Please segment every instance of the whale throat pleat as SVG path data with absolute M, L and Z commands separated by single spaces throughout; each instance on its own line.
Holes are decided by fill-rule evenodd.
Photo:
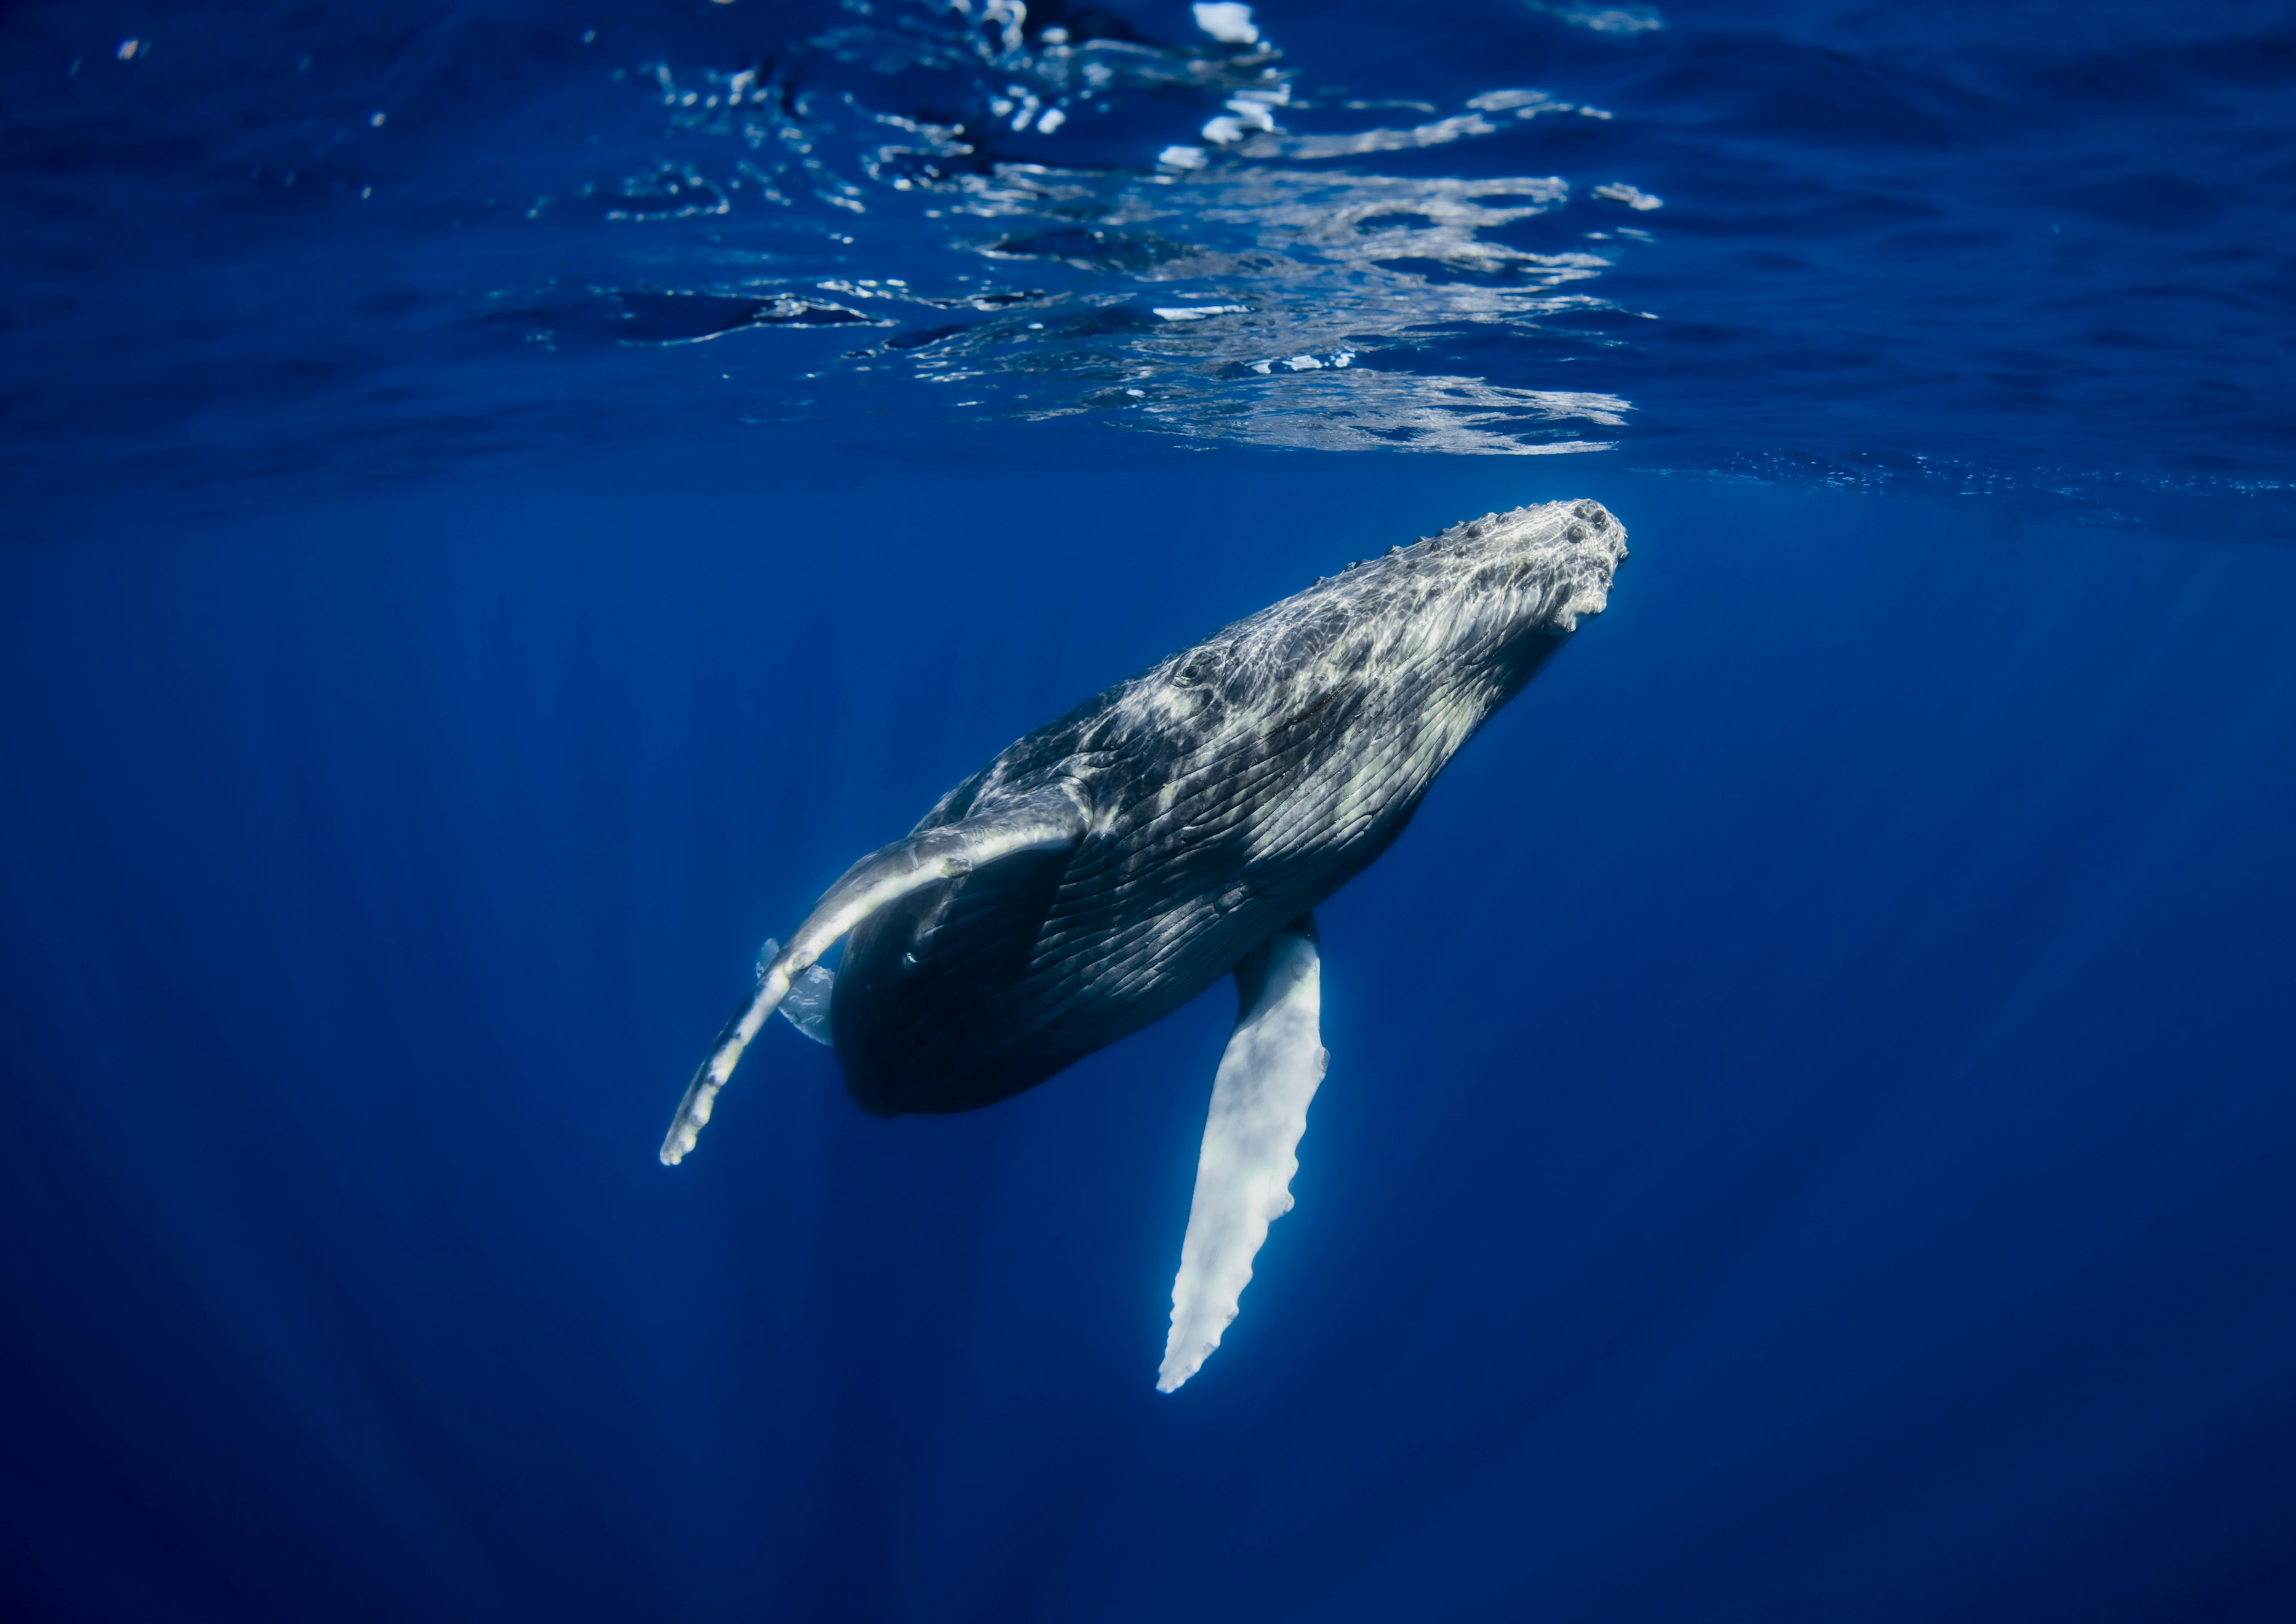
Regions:
M 1084 837 L 1088 821 L 1078 798 L 1063 782 L 955 823 L 914 834 L 860 860 L 822 898 L 789 942 L 762 968 L 754 993 L 732 1017 L 689 1084 L 659 1153 L 664 1165 L 675 1165 L 693 1149 L 714 1109 L 714 1101 L 758 1030 L 829 947 L 872 914 L 915 891 L 1022 852 L 1073 849 Z
M 1320 1041 L 1320 961 L 1311 921 L 1303 919 L 1280 931 L 1236 972 L 1244 1006 L 1218 1067 L 1178 1274 L 1174 1284 L 1170 1330 L 1157 1383 L 1159 1391 L 1173 1392 L 1196 1373 L 1239 1312 L 1241 1296 L 1273 1221 L 1292 1208 L 1290 1186 L 1310 1103 L 1325 1072 L 1329 1058 Z

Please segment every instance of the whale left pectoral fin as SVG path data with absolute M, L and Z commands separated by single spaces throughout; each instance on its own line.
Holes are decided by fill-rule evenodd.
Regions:
M 1156 1387 L 1173 1392 L 1200 1369 L 1239 1311 L 1240 1298 L 1272 1223 L 1293 1206 L 1289 1188 L 1309 1104 L 1324 1074 L 1329 1058 L 1320 1041 L 1320 962 L 1312 917 L 1302 915 L 1237 966 L 1240 1015 L 1218 1068 L 1178 1273 L 1174 1283 L 1170 1331 Z
M 984 814 L 908 836 L 859 861 L 823 896 L 791 940 L 761 965 L 755 992 L 733 1016 L 690 1082 L 659 1152 L 664 1165 L 676 1165 L 693 1149 L 713 1111 L 716 1096 L 768 1017 L 794 994 L 823 954 L 862 921 L 907 894 L 1021 852 L 1069 849 L 1082 841 L 1088 822 L 1078 796 L 1064 783 L 1056 783 Z M 818 1004 L 792 1016 L 808 1035 L 824 1036 L 826 1010 Z M 816 1012 L 825 1022 L 819 1032 L 808 1021 Z M 828 991 L 816 977 L 813 992 Z

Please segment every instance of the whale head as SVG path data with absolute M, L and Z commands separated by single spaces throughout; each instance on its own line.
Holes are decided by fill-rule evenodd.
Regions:
M 1359 564 L 1233 628 L 1267 644 L 1267 663 L 1313 681 L 1350 680 L 1388 687 L 1401 708 L 1442 702 L 1434 690 L 1456 690 L 1457 701 L 1480 709 L 1476 724 L 1509 698 L 1577 627 L 1581 617 L 1602 613 L 1615 570 L 1627 555 L 1625 529 L 1601 504 L 1589 500 L 1488 513 Z M 1321 659 L 1299 660 L 1307 642 L 1323 642 Z

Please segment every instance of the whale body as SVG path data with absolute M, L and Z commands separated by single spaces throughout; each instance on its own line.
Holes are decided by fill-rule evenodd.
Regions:
M 1585 617 L 1603 611 L 1626 532 L 1600 504 L 1580 500 L 1488 514 L 1345 570 L 1160 661 L 1017 741 L 941 799 L 906 837 L 862 859 L 831 888 L 784 948 L 770 943 L 757 984 L 693 1079 L 660 1152 L 667 1164 L 690 1152 L 742 1053 L 776 1007 L 833 1046 L 852 1098 L 878 1115 L 971 1110 L 1012 1096 L 1177 1009 L 1226 975 L 1237 977 L 1240 1015 L 1216 1081 L 1160 1386 L 1176 1389 L 1220 1340 L 1270 1220 L 1289 1208 L 1293 1153 L 1325 1061 L 1317 1034 L 1321 978 L 1312 911 L 1397 839 L 1451 756 L 1551 660 Z M 840 936 L 850 938 L 833 978 L 816 961 Z

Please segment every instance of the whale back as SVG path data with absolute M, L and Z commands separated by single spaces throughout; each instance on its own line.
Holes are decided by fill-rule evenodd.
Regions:
M 918 825 L 918 833 L 958 823 L 1061 783 L 1088 808 L 1086 834 L 1071 849 L 1025 852 L 909 894 L 855 928 L 836 979 L 831 1021 L 849 1092 L 878 1114 L 969 1110 L 1016 1094 L 1181 1006 L 1353 877 L 1398 838 L 1445 763 L 1604 603 L 1626 533 L 1600 505 L 1587 501 L 1493 513 L 1328 578 L 1117 685 L 1015 742 L 945 797 Z

